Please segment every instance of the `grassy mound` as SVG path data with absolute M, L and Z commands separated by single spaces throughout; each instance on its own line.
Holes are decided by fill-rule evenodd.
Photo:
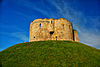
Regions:
M 25 43 L 17 44 L 0 52 L 0 62 L 2 67 L 100 67 L 100 50 L 97 49 L 86 45 L 81 43 L 74 42 L 68 41 L 41 41 L 37 42 L 29 42 Z

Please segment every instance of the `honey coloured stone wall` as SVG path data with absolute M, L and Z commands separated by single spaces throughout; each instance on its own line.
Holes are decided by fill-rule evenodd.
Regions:
M 31 21 L 30 28 L 29 42 L 35 41 L 39 41 L 54 40 L 62 40 L 77 41 L 78 43 L 78 40 L 76 40 L 78 35 L 75 37 L 73 36 L 77 34 L 77 33 L 74 34 L 72 27 L 72 23 L 71 23 L 65 19 L 63 18 L 58 19 L 54 19 L 52 18 L 48 19 L 44 18 L 46 19 L 37 19 L 32 22 Z
M 74 41 L 79 42 L 79 40 L 78 35 L 76 30 L 73 30 L 74 34 Z

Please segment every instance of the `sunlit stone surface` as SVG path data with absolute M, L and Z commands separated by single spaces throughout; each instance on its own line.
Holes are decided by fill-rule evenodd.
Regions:
M 55 19 L 52 18 L 48 19 L 44 18 L 46 19 L 37 19 L 31 22 L 30 27 L 30 31 L 29 42 L 35 41 L 39 41 L 54 40 L 63 40 L 74 41 L 78 42 L 79 40 L 78 35 L 76 30 L 73 30 L 72 25 L 72 23 L 63 18 Z

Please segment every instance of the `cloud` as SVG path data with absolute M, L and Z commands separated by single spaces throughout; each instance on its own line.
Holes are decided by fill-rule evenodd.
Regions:
M 57 0 L 51 2 L 53 6 L 57 8 L 58 9 L 58 13 L 57 14 L 67 19 L 73 23 L 74 30 L 75 29 L 77 29 L 79 36 L 80 42 L 84 43 L 91 46 L 95 47 L 99 49 L 100 47 L 100 35 L 99 37 L 100 31 L 100 16 L 95 17 L 95 18 L 90 16 L 90 18 L 88 15 L 88 17 L 84 15 L 81 11 L 78 11 L 74 9 L 62 0 L 63 1 L 55 1 Z
M 81 42 L 94 47 L 99 49 L 100 47 L 100 36 L 95 34 L 96 33 L 91 33 L 85 29 L 80 29 L 79 31 L 78 29 L 80 39 L 80 43 Z M 86 31 L 85 32 L 85 30 L 86 30 Z
M 20 6 L 22 6 L 28 9 L 32 9 L 30 10 L 35 11 L 39 12 L 39 13 L 51 18 L 58 18 L 60 17 L 65 18 L 71 22 L 73 23 L 73 28 L 77 30 L 79 35 L 80 42 L 90 45 L 97 48 L 100 48 L 100 41 L 99 43 L 100 39 L 100 35 L 99 37 L 100 31 L 100 16 L 93 17 L 89 16 L 85 16 L 84 13 L 81 12 L 81 11 L 74 9 L 70 6 L 72 2 L 73 2 L 74 4 L 75 0 L 71 0 L 71 1 L 71 3 L 69 3 L 70 1 L 70 0 L 68 0 L 69 2 L 65 2 L 65 0 L 56 0 L 50 1 L 52 0 L 47 0 L 45 1 L 49 3 L 48 4 L 41 2 L 43 1 L 39 2 L 38 1 L 35 5 L 35 2 L 31 2 L 27 0 L 23 1 L 19 0 L 17 2 L 16 0 L 14 4 L 16 4 Z M 19 31 L 10 33 L 9 32 L 10 36 L 12 36 L 19 39 L 23 41 L 28 41 L 28 37 L 25 32 Z M 45 6 L 49 4 L 50 5 L 55 8 L 54 10 L 49 6 L 48 6 L 44 9 L 43 5 L 42 7 L 41 5 L 42 3 L 42 5 L 45 4 Z M 25 15 L 21 12 L 20 14 L 22 13 L 22 15 Z M 13 1 L 15 0 L 11 0 Z M 39 4 L 40 2 L 41 4 Z
M 11 0 L 9 2 L 10 5 L 12 5 L 10 6 L 10 9 L 11 7 L 16 10 L 15 8 L 12 7 L 13 5 L 17 5 L 15 6 L 17 9 L 20 9 L 19 11 L 17 10 L 17 12 L 19 12 L 21 14 L 25 15 L 26 13 L 22 12 L 23 11 L 26 9 L 29 10 L 28 12 L 30 12 L 33 11 L 33 13 L 36 11 L 36 12 L 39 12 L 41 14 L 46 16 L 49 16 L 49 13 L 46 11 L 46 9 L 44 10 L 40 7 L 40 4 L 43 4 L 41 0 L 36 2 L 36 1 L 30 1 L 30 0 L 18 0 L 16 1 L 16 0 Z M 31 14 L 32 16 L 35 16 Z M 39 3 L 41 3 L 39 4 Z M 24 8 L 26 8 L 24 9 Z M 21 10 L 23 10 L 21 11 Z M 16 7 L 17 6 L 17 7 Z M 20 8 L 21 8 L 21 9 Z
M 3 35 L 9 35 L 11 37 L 17 38 L 19 40 L 26 42 L 28 42 L 29 38 L 26 33 L 27 32 L 9 32 L 11 33 L 7 32 L 1 32 L 0 34 Z
M 25 0 L 23 4 L 19 3 L 20 5 L 25 7 L 29 9 L 32 9 L 34 12 L 34 10 L 40 12 L 40 14 L 42 14 L 49 17 L 56 18 L 61 17 L 65 18 L 71 22 L 73 23 L 73 28 L 77 30 L 79 35 L 80 42 L 84 43 L 97 48 L 100 48 L 100 41 L 99 43 L 100 39 L 100 35 L 99 37 L 100 31 L 99 32 L 100 28 L 100 25 L 99 27 L 100 23 L 99 23 L 100 21 L 100 16 L 94 17 L 89 16 L 85 16 L 81 11 L 76 10 L 71 7 L 69 1 L 68 3 L 63 0 L 55 0 L 51 1 L 49 0 L 45 1 L 47 2 L 54 7 L 56 11 L 52 11 L 52 8 L 49 8 L 49 5 L 48 8 L 44 9 L 43 10 L 43 6 L 41 9 L 39 4 L 37 5 L 36 3 L 35 5 L 31 2 L 27 0 Z M 26 41 L 24 40 L 28 40 L 28 39 L 25 35 L 24 33 L 19 32 L 16 32 L 12 33 L 12 37 L 13 36 L 17 38 L 21 38 L 19 39 Z M 41 4 L 45 4 L 46 6 L 46 4 L 41 1 Z M 70 1 L 74 3 L 76 1 L 72 0 L 74 1 Z M 50 10 L 49 12 L 47 11 Z
M 26 42 L 29 40 L 28 37 L 29 36 L 26 36 L 25 32 L 12 32 L 14 33 L 10 33 L 10 35 L 16 38 L 18 38 L 18 39 L 23 41 Z

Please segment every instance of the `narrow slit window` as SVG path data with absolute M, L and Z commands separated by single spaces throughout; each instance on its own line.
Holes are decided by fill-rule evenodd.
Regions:
M 53 22 L 54 21 L 51 21 L 51 25 Z
M 70 30 L 70 26 L 69 24 L 69 28 Z
M 41 22 L 40 24 L 40 29 L 41 27 Z
M 64 23 L 63 25 L 63 30 L 64 28 Z

